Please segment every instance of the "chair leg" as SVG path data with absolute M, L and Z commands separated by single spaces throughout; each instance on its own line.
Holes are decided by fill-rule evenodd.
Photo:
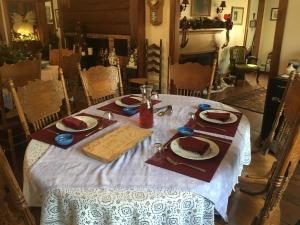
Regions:
M 17 160 L 16 153 L 14 145 L 13 134 L 12 129 L 8 129 L 7 131 L 8 137 L 9 148 L 12 161 L 14 173 L 15 172 L 17 171 Z
M 259 69 L 257 72 L 256 83 L 259 84 L 259 79 L 260 73 Z

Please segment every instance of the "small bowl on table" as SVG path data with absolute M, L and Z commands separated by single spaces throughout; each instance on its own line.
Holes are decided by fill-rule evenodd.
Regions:
M 74 137 L 73 134 L 67 133 L 63 133 L 65 134 L 59 134 L 56 136 L 55 137 L 55 141 L 58 145 L 65 146 L 72 144 L 73 142 Z
M 131 115 L 129 116 L 136 114 L 138 110 L 137 108 L 131 107 L 126 107 L 121 110 L 127 115 Z
M 188 127 L 179 127 L 177 130 L 180 135 L 185 136 L 192 136 L 194 132 L 194 130 L 192 128 Z
M 198 108 L 202 111 L 203 111 L 211 109 L 211 106 L 208 104 L 206 104 L 202 103 L 198 105 Z

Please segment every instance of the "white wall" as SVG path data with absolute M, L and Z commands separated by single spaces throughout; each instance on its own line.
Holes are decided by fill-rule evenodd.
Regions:
M 264 15 L 263 19 L 261 35 L 259 48 L 258 57 L 258 64 L 265 64 L 267 57 L 268 53 L 272 52 L 273 47 L 275 30 L 276 26 L 276 21 L 274 21 L 270 20 L 271 14 L 271 8 L 278 8 L 279 0 L 266 0 L 265 3 Z
M 253 13 L 255 13 L 255 17 L 254 20 L 257 20 L 257 16 L 258 6 L 259 0 L 251 0 L 251 5 L 248 7 L 250 7 L 249 16 L 249 24 L 247 25 L 248 27 L 248 31 L 246 43 L 246 48 L 248 49 L 252 46 L 254 35 L 255 35 L 256 27 L 251 28 L 250 25 L 250 21 L 253 20 Z
M 289 0 L 289 1 L 286 20 L 282 46 L 281 51 L 279 70 L 279 74 L 285 73 L 288 62 L 291 59 L 296 59 L 300 60 L 300 40 L 299 42 L 300 32 L 299 17 L 300 1 L 298 0 Z

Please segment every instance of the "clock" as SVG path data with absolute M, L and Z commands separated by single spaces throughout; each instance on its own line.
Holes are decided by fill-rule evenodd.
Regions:
M 160 25 L 162 23 L 163 11 L 163 0 L 148 0 L 148 4 L 150 8 L 150 23 L 155 26 Z

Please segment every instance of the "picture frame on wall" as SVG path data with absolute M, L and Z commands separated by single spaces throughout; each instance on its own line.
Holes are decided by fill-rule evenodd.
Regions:
M 211 14 L 211 0 L 191 0 L 191 16 L 195 17 L 204 16 L 210 16 Z
M 231 18 L 234 25 L 241 25 L 243 24 L 243 20 L 244 8 L 242 7 L 234 7 L 234 5 L 231 9 Z
M 278 8 L 271 8 L 270 20 L 275 21 L 277 20 L 278 14 Z

